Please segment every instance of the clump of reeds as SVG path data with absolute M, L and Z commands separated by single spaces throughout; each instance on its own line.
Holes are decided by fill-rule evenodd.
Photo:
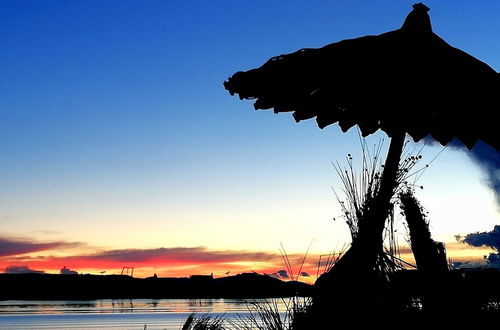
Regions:
M 289 300 L 281 299 L 285 306 L 285 311 L 280 311 L 277 300 L 267 301 L 263 303 L 259 302 L 253 302 L 248 305 L 249 315 L 244 317 L 239 315 L 236 320 L 228 320 L 228 323 L 236 330 L 292 330 L 297 329 L 296 325 L 299 320 L 306 312 L 311 303 L 310 298 L 304 298 L 294 297 Z
M 351 232 L 352 239 L 355 239 L 359 230 L 359 223 L 363 218 L 365 208 L 369 201 L 374 199 L 379 190 L 384 166 L 380 157 L 383 145 L 383 140 L 373 146 L 372 151 L 368 147 L 365 139 L 360 138 L 361 151 L 360 164 L 361 168 L 358 170 L 354 163 L 354 156 L 350 154 L 346 155 L 347 166 L 343 167 L 339 162 L 332 164 L 342 182 L 341 192 L 345 195 L 345 199 L 340 198 L 334 188 L 334 193 L 341 207 L 342 212 L 342 216 L 345 220 Z M 403 155 L 400 162 L 397 176 L 396 177 L 396 190 L 394 196 L 404 187 L 415 187 L 418 180 L 429 165 L 414 171 L 414 168 L 422 158 L 421 151 L 423 147 L 417 151 L 416 149 L 408 150 L 408 143 L 405 143 Z
M 248 308 L 250 314 L 244 317 L 238 315 L 237 321 L 230 320 L 229 322 L 233 327 L 234 329 L 241 330 L 251 330 L 255 329 L 260 330 L 282 330 L 289 329 L 288 313 L 282 314 L 276 301 L 266 302 L 264 304 L 255 302 L 251 303 Z
M 337 248 L 328 254 L 324 254 L 319 256 L 318 260 L 316 278 L 318 278 L 320 274 L 326 273 L 330 271 L 332 267 L 336 264 L 345 253 L 348 249 L 348 245 L 344 244 L 340 249 L 341 250 L 337 250 Z
M 280 243 L 280 250 L 279 250 L 282 257 L 285 265 L 287 269 L 287 274 L 289 275 L 290 279 L 294 281 L 298 281 L 300 277 L 303 273 L 302 272 L 303 267 L 314 239 L 312 239 L 305 253 L 297 273 L 295 273 L 287 253 L 282 243 Z
M 221 316 L 212 316 L 205 314 L 199 317 L 193 313 L 189 315 L 184 324 L 181 330 L 222 330 L 226 329 L 241 330 L 294 330 L 305 329 L 298 326 L 305 317 L 307 311 L 311 304 L 311 298 L 294 297 L 287 299 L 281 299 L 286 308 L 283 312 L 280 308 L 277 300 L 272 300 L 263 302 L 253 301 L 247 305 L 248 311 L 248 315 L 238 315 L 237 319 L 232 320 Z
M 341 190 L 345 196 L 345 201 L 339 197 L 336 191 L 332 188 L 337 199 L 341 207 L 342 215 L 350 230 L 352 239 L 356 239 L 359 228 L 359 221 L 362 217 L 364 206 L 367 200 L 373 198 L 378 191 L 380 183 L 381 173 L 381 164 L 379 155 L 382 147 L 382 142 L 375 146 L 372 154 L 366 145 L 366 141 L 362 140 L 361 145 L 362 151 L 360 175 L 358 174 L 353 161 L 354 157 L 350 154 L 346 155 L 347 167 L 343 168 L 338 161 L 333 165 L 338 175 L 342 182 Z
M 347 166 L 342 166 L 338 161 L 333 165 L 342 183 L 340 195 L 333 189 L 342 211 L 342 217 L 348 225 L 353 243 L 357 240 L 360 227 L 366 226 L 366 223 L 371 221 L 371 210 L 373 203 L 377 203 L 377 197 L 379 193 L 384 167 L 380 156 L 383 145 L 383 139 L 372 148 L 368 147 L 366 140 L 360 136 L 361 156 L 359 160 L 359 165 L 355 164 L 355 157 L 349 153 L 346 158 Z M 410 148 L 410 144 L 406 141 L 394 184 L 395 189 L 390 207 L 388 211 L 384 233 L 384 239 L 385 245 L 378 255 L 375 267 L 376 272 L 384 277 L 396 270 L 403 268 L 400 258 L 395 257 L 398 253 L 399 249 L 396 237 L 394 210 L 401 191 L 411 189 L 424 187 L 415 184 L 429 166 L 429 164 L 416 170 L 416 166 L 423 158 L 421 154 L 423 146 Z M 343 195 L 344 199 L 338 196 Z
M 191 313 L 186 320 L 182 326 L 182 330 L 224 330 L 225 328 L 223 324 L 225 320 L 224 317 L 218 316 L 213 317 L 206 314 L 199 316 L 195 315 L 195 313 Z

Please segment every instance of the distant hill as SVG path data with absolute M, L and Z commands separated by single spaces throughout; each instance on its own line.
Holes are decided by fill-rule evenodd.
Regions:
M 252 273 L 246 273 L 228 277 L 214 279 L 210 276 L 193 276 L 189 278 L 162 278 L 152 277 L 144 279 L 121 275 L 78 275 L 44 274 L 26 273 L 28 274 L 0 274 L 0 300 L 73 300 L 137 298 L 261 298 L 298 296 L 308 296 L 312 294 L 313 287 L 307 284 L 293 281 L 285 282 L 269 276 Z

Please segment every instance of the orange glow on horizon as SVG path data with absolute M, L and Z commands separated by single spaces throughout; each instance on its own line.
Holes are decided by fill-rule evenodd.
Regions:
M 168 252 L 175 249 L 177 254 L 170 254 L 166 253 L 162 256 L 152 253 L 162 249 L 141 250 L 112 250 L 94 254 L 57 256 L 57 253 L 46 256 L 39 252 L 37 257 L 25 254 L 0 257 L 0 269 L 5 270 L 13 266 L 20 266 L 30 270 L 58 274 L 63 266 L 82 274 L 121 274 L 123 267 L 134 267 L 134 277 L 143 278 L 152 276 L 156 273 L 160 277 L 187 277 L 200 274 L 208 275 L 213 274 L 216 278 L 248 272 L 256 272 L 260 274 L 271 274 L 284 280 L 290 280 L 292 274 L 284 266 L 284 262 L 280 255 L 270 252 L 234 251 L 214 251 L 203 248 L 173 248 L 173 249 L 163 249 Z M 470 262 L 477 264 L 485 264 L 484 256 L 494 251 L 488 247 L 477 248 L 455 242 L 446 243 L 448 257 L 453 261 Z M 299 276 L 300 281 L 313 284 L 319 274 L 324 271 L 324 266 L 318 267 L 319 254 L 309 254 L 302 266 L 301 272 L 305 272 L 308 276 Z M 303 255 L 293 254 L 288 256 L 296 279 L 303 260 Z M 399 257 L 414 265 L 414 259 L 409 247 L 401 246 Z M 131 251 L 135 259 L 129 261 L 124 257 Z M 277 271 L 287 270 L 288 276 L 278 276 Z M 199 256 L 204 253 L 208 256 Z M 144 251 L 144 257 L 140 253 Z
M 144 278 L 153 276 L 156 272 L 157 277 L 188 277 L 192 275 L 208 275 L 212 274 L 216 278 L 236 275 L 236 274 L 253 272 L 270 275 L 282 269 L 271 264 L 252 269 L 243 266 L 230 268 L 220 264 L 204 265 L 192 265 L 187 267 L 184 265 L 157 265 L 156 267 L 149 265 L 126 264 L 126 266 L 95 267 L 91 265 L 76 267 L 71 264 L 67 264 L 61 265 L 60 263 L 54 264 L 44 263 L 46 264 L 36 263 L 22 263 L 32 270 L 42 270 L 46 273 L 55 274 L 59 274 L 61 268 L 64 266 L 69 269 L 76 271 L 80 274 L 107 275 L 121 275 L 123 267 L 134 267 L 133 276 L 137 278 Z M 300 276 L 299 281 L 312 284 L 316 280 L 315 269 L 304 267 L 302 271 L 312 275 L 308 276 Z M 13 264 L 0 262 L 0 269 L 8 267 Z M 283 280 L 290 280 L 290 278 L 280 278 Z M 45 267 L 39 267 L 45 264 Z M 129 270 L 128 275 L 131 274 Z
M 190 260 L 173 260 L 156 258 L 140 261 L 104 260 L 87 256 L 81 257 L 70 256 L 64 257 L 42 257 L 17 256 L 12 258 L 6 257 L 0 258 L 0 269 L 5 269 L 11 266 L 24 266 L 34 271 L 42 271 L 47 273 L 58 274 L 63 266 L 82 274 L 108 275 L 115 274 L 121 274 L 123 267 L 134 267 L 134 277 L 143 278 L 152 276 L 156 273 L 160 277 L 187 277 L 202 274 L 206 275 L 213 274 L 215 278 L 249 272 L 256 272 L 260 274 L 275 274 L 280 270 L 286 269 L 281 258 L 277 256 L 268 261 L 252 261 L 246 260 L 225 262 L 217 260 L 194 263 Z M 312 283 L 316 280 L 317 256 L 310 256 L 308 262 L 304 263 L 301 270 L 310 276 L 300 276 L 298 280 L 308 283 Z M 289 259 L 294 267 L 293 271 L 298 273 L 303 256 L 290 255 Z M 292 278 L 279 277 L 283 280 L 289 280 Z M 298 276 L 294 273 L 294 279 Z

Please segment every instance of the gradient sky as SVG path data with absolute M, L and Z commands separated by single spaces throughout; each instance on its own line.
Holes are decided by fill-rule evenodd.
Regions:
M 305 47 L 320 47 L 328 43 L 369 34 L 378 34 L 399 28 L 415 1 L 175 1 L 134 1 L 122 0 L 42 1 L 0 1 L 0 179 L 0 270 L 12 265 L 56 272 L 64 265 L 79 271 L 117 271 L 123 266 L 142 267 L 145 276 L 156 266 L 163 276 L 203 272 L 248 271 L 252 269 L 270 272 L 285 268 L 279 253 L 280 243 L 299 261 L 312 241 L 309 273 L 313 269 L 319 255 L 340 249 L 349 239 L 348 229 L 341 219 L 331 220 L 341 213 L 331 188 L 341 188 L 331 162 L 344 161 L 346 153 L 359 154 L 358 133 L 354 128 L 344 135 L 336 124 L 320 131 L 313 120 L 296 124 L 290 115 L 253 111 L 251 102 L 229 96 L 221 83 L 235 72 L 260 66 L 270 57 Z M 425 187 L 416 194 L 428 211 L 434 238 L 452 243 L 454 235 L 491 230 L 499 221 L 499 207 L 485 181 L 485 175 L 464 152 L 438 146 L 424 146 L 422 166 L 440 154 L 418 182 Z M 427 1 L 435 34 L 500 71 L 500 1 Z M 484 250 L 470 251 L 454 243 L 448 245 L 449 255 L 456 259 L 483 256 Z M 371 146 L 386 136 L 379 132 L 368 139 Z

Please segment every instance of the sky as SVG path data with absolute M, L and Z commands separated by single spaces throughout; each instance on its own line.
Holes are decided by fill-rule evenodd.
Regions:
M 57 272 L 64 266 L 82 273 L 119 273 L 123 267 L 136 267 L 136 276 L 183 276 L 200 273 L 213 273 L 217 276 L 253 270 L 270 274 L 286 268 L 279 249 L 283 246 L 297 271 L 309 247 L 304 267 L 313 279 L 319 255 L 340 251 L 350 240 L 347 225 L 339 218 L 341 210 L 332 190 L 341 191 L 341 183 L 331 162 L 344 164 L 348 152 L 359 159 L 360 147 L 357 129 L 342 133 L 337 124 L 320 131 L 313 120 L 295 123 L 290 114 L 276 115 L 268 111 L 253 111 L 252 103 L 229 96 L 221 83 L 237 71 L 258 67 L 272 56 L 370 34 L 374 35 L 400 28 L 414 1 L 176 1 L 137 1 L 121 0 L 52 1 L 0 0 L 0 179 L 0 271 L 24 269 Z M 499 207 L 484 170 L 464 150 L 420 143 L 410 148 L 422 148 L 422 167 L 430 164 L 418 181 L 417 196 L 428 212 L 433 237 L 447 243 L 448 255 L 456 261 L 480 260 L 490 249 L 468 247 L 455 241 L 454 235 L 490 231 L 499 221 Z M 500 71 L 500 1 L 427 1 L 435 34 Z M 368 145 L 389 144 L 386 136 L 379 131 L 368 138 Z M 406 238 L 403 226 L 399 234 L 403 244 Z

